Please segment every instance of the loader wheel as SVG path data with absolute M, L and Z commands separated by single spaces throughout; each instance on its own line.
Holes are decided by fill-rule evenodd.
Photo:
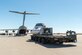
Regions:
M 38 41 L 38 37 L 35 37 L 35 41 L 37 42 Z
M 46 43 L 44 38 L 42 38 L 41 41 L 42 44 L 45 44 Z
M 38 42 L 41 43 L 41 38 L 38 38 Z

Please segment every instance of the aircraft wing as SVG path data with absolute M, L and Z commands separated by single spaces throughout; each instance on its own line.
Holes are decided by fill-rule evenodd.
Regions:
M 20 29 L 0 29 L 0 31 L 18 31 Z M 27 31 L 31 31 L 31 29 L 27 29 Z
M 38 13 L 33 13 L 24 11 L 24 12 L 12 11 L 8 11 L 11 12 L 20 14 L 24 14 L 33 15 L 41 15 Z
M 19 30 L 17 29 L 0 29 L 0 31 L 4 31 L 8 30 L 12 31 L 13 30 Z
M 0 35 L 4 35 L 6 34 L 2 31 L 5 31 L 7 33 L 10 31 L 14 32 L 18 30 L 19 29 L 0 29 Z M 10 34 L 11 34 L 11 33 L 10 32 Z

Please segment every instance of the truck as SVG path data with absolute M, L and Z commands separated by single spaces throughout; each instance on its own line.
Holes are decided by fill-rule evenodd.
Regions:
M 50 28 L 44 27 L 46 28 L 41 28 L 40 32 L 36 34 L 31 35 L 31 40 L 33 40 L 33 41 L 45 44 L 48 43 L 52 43 L 63 44 L 65 42 L 77 42 L 77 36 L 75 31 L 71 31 L 71 30 L 66 32 L 66 35 L 61 35 L 57 34 L 59 35 L 55 35 L 53 34 L 53 30 L 54 29 Z

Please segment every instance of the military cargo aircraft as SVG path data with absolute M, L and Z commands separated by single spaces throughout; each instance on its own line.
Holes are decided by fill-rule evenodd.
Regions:
M 24 11 L 24 12 L 12 11 L 8 11 L 13 13 L 22 14 L 23 16 L 23 22 L 21 26 L 17 29 L 1 29 L 0 31 L 5 31 L 7 35 L 9 30 L 13 32 L 14 34 L 16 30 L 17 30 L 17 31 L 16 35 L 21 36 L 22 35 L 26 35 L 27 33 L 28 31 L 29 33 L 29 29 L 26 28 L 28 27 L 25 27 L 24 23 L 25 25 L 25 16 L 28 15 L 39 15 L 39 13 L 33 13 Z

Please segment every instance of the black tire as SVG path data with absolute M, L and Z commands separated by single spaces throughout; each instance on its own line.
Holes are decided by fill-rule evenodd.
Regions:
M 35 41 L 37 42 L 38 41 L 38 37 L 35 37 Z
M 41 43 L 41 38 L 38 38 L 38 42 Z
M 42 38 L 41 41 L 42 44 L 45 44 L 46 42 L 44 38 Z

